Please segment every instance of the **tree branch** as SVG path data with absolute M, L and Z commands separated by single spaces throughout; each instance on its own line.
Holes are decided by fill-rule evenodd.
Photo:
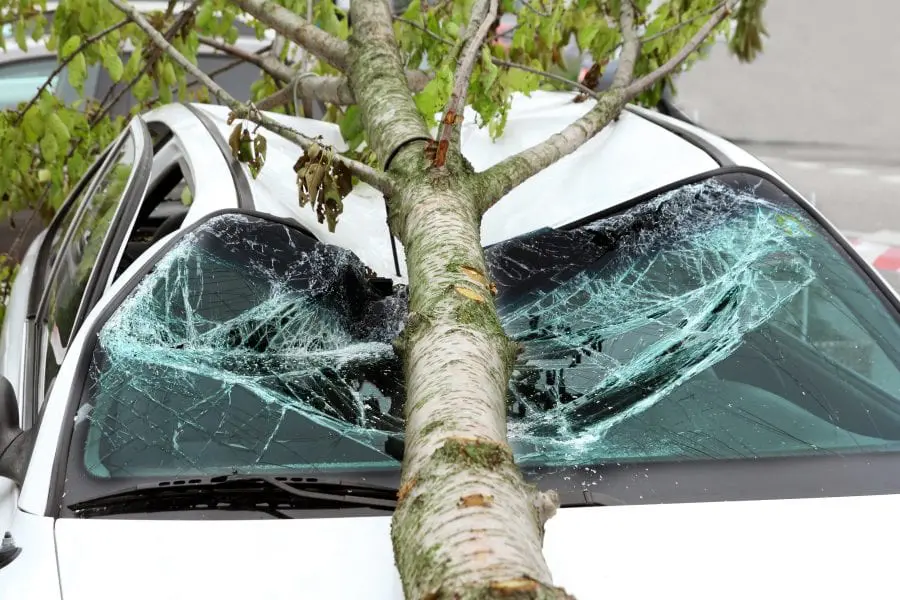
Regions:
M 55 77 L 80 53 L 87 47 L 101 39 L 107 35 L 127 25 L 131 20 L 126 19 L 110 26 L 99 32 L 86 38 L 73 53 L 61 61 L 40 87 L 28 103 L 17 115 L 14 125 L 18 125 L 21 121 L 25 114 L 38 100 L 41 94 L 50 84 Z
M 624 88 L 632 81 L 635 65 L 640 53 L 641 42 L 634 24 L 635 18 L 633 0 L 621 0 L 620 25 L 623 40 L 623 44 L 618 66 L 611 87 Z
M 257 66 L 274 78 L 286 83 L 290 81 L 294 76 L 294 72 L 290 66 L 284 64 L 271 55 L 266 55 L 251 53 L 240 49 L 236 47 L 207 36 L 199 35 L 198 40 L 201 44 L 205 45 Z
M 412 97 L 394 33 L 392 15 L 385 0 L 352 0 L 350 7 L 353 29 L 350 41 L 352 51 L 348 75 L 366 130 L 368 144 L 386 170 L 393 166 L 407 164 L 406 157 L 418 151 L 420 157 L 424 157 L 424 150 L 421 145 L 411 143 L 417 140 L 431 140 L 428 129 Z
M 630 83 L 625 90 L 627 96 L 632 99 L 650 88 L 659 81 L 669 75 L 700 46 L 709 35 L 731 12 L 732 6 L 730 2 L 726 0 L 712 15 L 707 21 L 685 45 L 671 58 L 664 64 L 652 72 Z
M 318 142 L 262 114 L 251 105 L 247 106 L 238 101 L 222 88 L 179 52 L 133 7 L 121 0 L 109 0 L 115 7 L 124 13 L 145 32 L 155 45 L 171 57 L 176 63 L 201 82 L 224 103 L 231 109 L 235 118 L 250 120 L 297 144 L 305 151 L 312 145 Z M 335 153 L 334 160 L 340 163 L 363 181 L 387 194 L 391 191 L 390 180 L 383 174 L 366 165 Z
M 467 29 L 468 31 L 462 50 L 458 58 L 451 95 L 444 113 L 438 137 L 438 147 L 435 155 L 434 166 L 442 166 L 448 150 L 446 147 L 452 144 L 454 153 L 459 150 L 459 135 L 471 77 L 481 48 L 485 41 L 496 18 L 498 7 L 498 0 L 477 0 L 473 6 Z
M 651 35 L 645 37 L 641 40 L 643 44 L 650 42 L 675 32 L 696 21 L 712 14 L 727 4 L 725 0 L 713 8 L 694 16 L 671 27 Z
M 550 138 L 500 162 L 478 175 L 484 193 L 480 208 L 485 212 L 510 191 L 537 173 L 552 165 L 560 159 L 574 152 L 592 138 L 620 113 L 626 103 L 674 70 L 678 65 L 694 51 L 731 10 L 727 4 L 716 11 L 697 33 L 675 56 L 653 72 L 635 81 L 630 81 L 633 76 L 634 62 L 641 45 L 634 28 L 634 11 L 630 0 L 623 0 L 621 5 L 620 22 L 623 35 L 623 48 L 621 62 L 612 87 L 600 96 L 595 106 L 583 116 Z
M 305 49 L 313 55 L 343 72 L 347 71 L 350 48 L 348 43 L 324 31 L 293 12 L 270 0 L 232 0 L 235 4 L 261 22 Z
M 544 78 L 556 81 L 577 89 L 593 98 L 599 97 L 596 91 L 578 82 L 550 72 L 540 70 L 523 64 L 492 57 L 491 62 L 495 65 L 500 67 L 517 69 L 535 74 Z M 428 30 L 424 26 L 404 18 L 396 17 L 396 21 L 409 25 L 421 30 L 431 36 L 435 39 L 447 45 L 453 45 L 452 41 Z M 429 75 L 420 71 L 407 71 L 407 75 L 411 82 L 414 75 L 420 77 L 422 81 L 421 87 L 417 87 L 410 83 L 410 89 L 414 91 L 421 91 L 431 78 Z M 515 27 L 508 30 L 512 31 Z
M 309 73 L 300 73 L 295 76 L 294 80 L 278 91 L 256 103 L 257 108 L 261 110 L 269 110 L 276 107 L 293 103 L 295 94 L 298 98 L 309 98 L 340 106 L 354 104 L 354 98 L 346 78 L 337 76 L 322 76 Z

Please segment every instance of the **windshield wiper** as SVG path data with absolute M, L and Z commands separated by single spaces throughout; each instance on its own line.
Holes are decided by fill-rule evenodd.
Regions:
M 358 506 L 392 511 L 396 506 L 397 489 L 368 484 L 364 482 L 349 482 L 290 476 L 224 475 L 211 477 L 187 477 L 183 479 L 144 484 L 100 495 L 70 504 L 67 508 L 80 517 L 166 510 L 260 510 L 281 518 L 289 518 L 279 508 L 318 508 L 336 506 Z

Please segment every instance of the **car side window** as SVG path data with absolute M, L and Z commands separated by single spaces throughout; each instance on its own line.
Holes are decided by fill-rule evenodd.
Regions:
M 65 348 L 74 333 L 73 328 L 92 271 L 97 261 L 100 249 L 122 198 L 137 158 L 137 148 L 133 135 L 129 132 L 98 178 L 97 183 L 84 204 L 76 209 L 70 231 L 58 252 L 56 268 L 49 285 L 47 307 L 47 326 L 51 334 L 51 341 L 57 341 Z
M 3 86 L 0 86 L 0 109 L 14 108 L 20 103 L 30 100 L 53 72 L 58 64 L 56 56 L 50 55 L 45 57 L 33 58 L 0 65 L 0 78 L 3 82 Z M 47 88 L 53 93 L 59 80 L 58 73 Z

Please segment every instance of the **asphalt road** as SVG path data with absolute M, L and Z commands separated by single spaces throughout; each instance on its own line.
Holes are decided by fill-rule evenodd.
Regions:
M 837 0 L 771 0 L 765 12 L 769 34 L 764 53 L 752 64 L 739 64 L 722 44 L 678 82 L 678 105 L 706 128 L 737 142 L 769 165 L 815 203 L 836 226 L 857 239 L 884 247 L 900 247 L 900 58 L 900 43 L 896 43 L 896 25 L 900 20 L 900 3 L 883 0 L 858 0 L 851 4 Z M 900 273 L 892 270 L 886 275 L 900 290 Z

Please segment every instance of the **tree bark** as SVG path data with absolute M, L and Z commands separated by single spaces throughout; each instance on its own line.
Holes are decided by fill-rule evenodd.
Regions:
M 459 152 L 451 152 L 442 168 L 432 167 L 424 152 L 431 138 L 408 90 L 387 4 L 381 0 L 355 0 L 351 5 L 353 28 L 348 75 L 367 129 L 369 143 L 392 177 L 394 192 L 388 203 L 390 229 L 404 245 L 409 275 L 410 312 L 407 325 L 396 345 L 404 360 L 406 385 L 406 444 L 398 506 L 393 519 L 392 536 L 397 565 L 407 599 L 428 598 L 567 598 L 565 591 L 553 587 L 550 573 L 542 555 L 543 523 L 556 508 L 555 495 L 542 494 L 526 483 L 514 461 L 506 436 L 506 390 L 516 350 L 500 326 L 480 240 L 481 196 L 488 191 Z
M 544 494 L 525 482 L 506 440 L 506 391 L 516 349 L 502 329 L 496 311 L 480 239 L 479 187 L 460 160 L 399 186 L 391 210 L 392 229 L 397 232 L 405 248 L 409 272 L 410 318 L 398 345 L 403 353 L 406 379 L 406 443 L 400 496 L 391 531 L 395 556 L 407 598 L 569 598 L 563 590 L 553 587 L 551 575 L 542 555 L 543 524 L 555 510 L 556 497 Z

